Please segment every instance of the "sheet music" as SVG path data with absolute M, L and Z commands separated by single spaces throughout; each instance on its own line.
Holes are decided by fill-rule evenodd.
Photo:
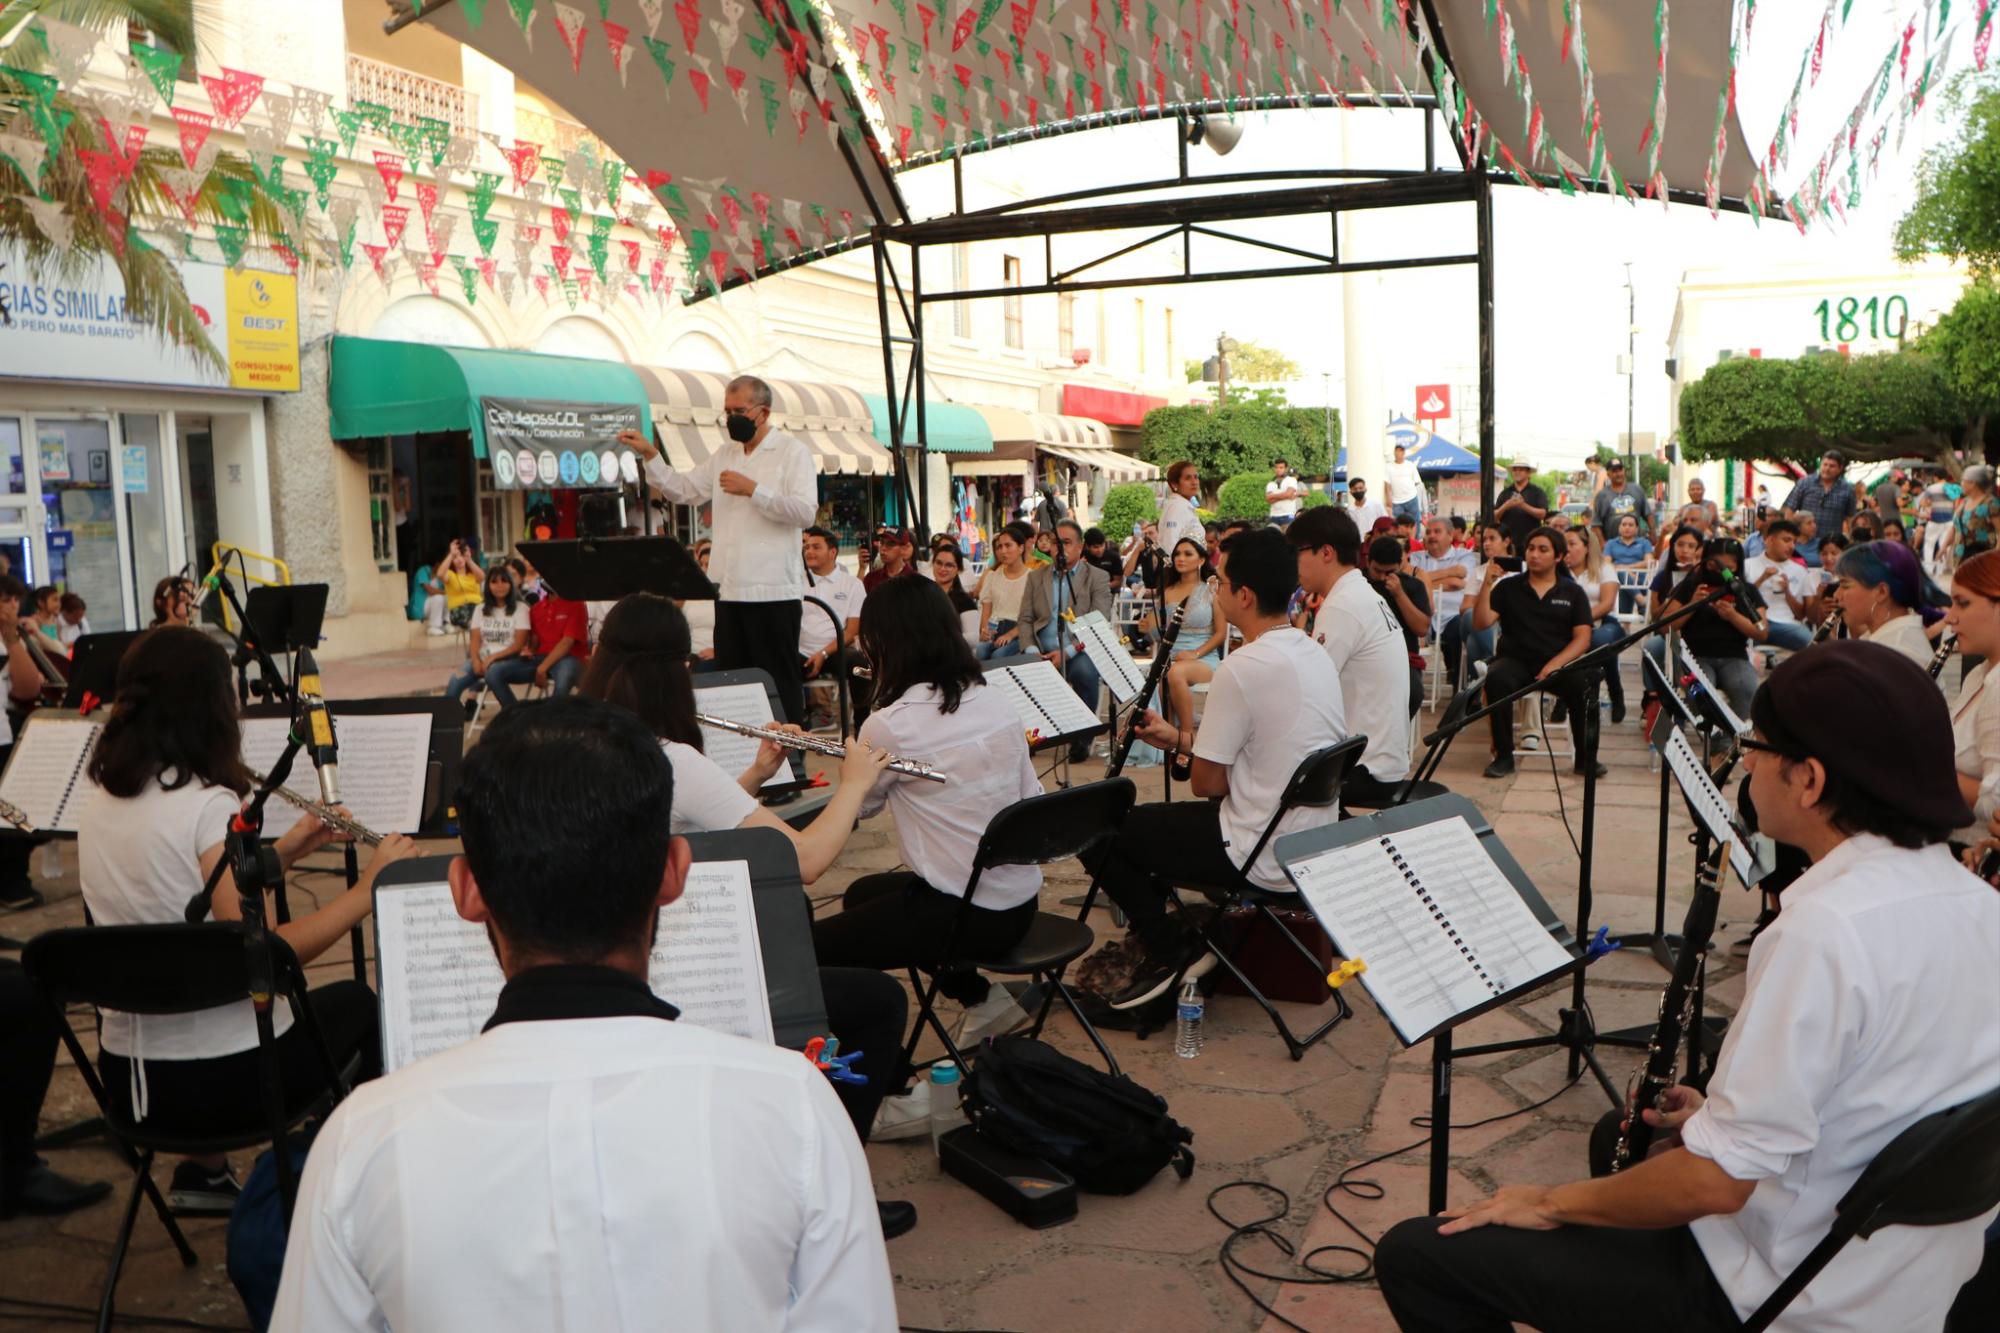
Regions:
M 390 1071 L 474 1039 L 491 1016 L 504 980 L 483 927 L 459 918 L 446 883 L 388 887 L 377 893 L 378 971 L 382 1009 L 384 1070 Z M 774 1035 L 747 862 L 698 862 L 691 868 L 684 897 L 662 912 L 648 979 L 654 992 L 681 1010 L 680 1021 L 769 1042 Z
M 341 800 L 359 823 L 375 832 L 415 834 L 422 822 L 423 799 L 428 770 L 433 715 L 427 712 L 336 715 L 334 719 L 339 750 Z M 257 772 L 268 773 L 286 747 L 289 723 L 282 717 L 245 719 L 242 725 L 244 763 Z M 304 815 L 296 807 L 275 799 L 266 804 L 264 836 L 274 839 L 289 831 Z M 284 785 L 317 801 L 317 781 L 309 758 L 302 751 Z
M 989 685 L 997 685 L 1013 704 L 1025 729 L 1040 732 L 1044 740 L 1092 730 L 1100 725 L 1097 715 L 1080 700 L 1051 662 L 1039 660 L 988 671 L 985 678 Z
M 1737 824 L 1734 811 L 1694 752 L 1682 732 L 1676 728 L 1668 733 L 1664 748 L 1665 757 L 1692 810 L 1716 843 L 1727 845 L 1729 864 L 1745 888 L 1752 887 L 1762 878 L 1762 871 L 1752 850 L 1751 836 Z
M 1144 687 L 1145 675 L 1121 640 L 1117 627 L 1106 620 L 1102 613 L 1093 611 L 1077 619 L 1072 626 L 1076 637 L 1084 641 L 1090 659 L 1097 667 L 1104 682 L 1120 705 L 1135 699 Z
M 0 783 L 0 798 L 14 805 L 41 831 L 75 832 L 82 794 L 90 785 L 82 770 L 103 724 L 80 718 L 37 717 L 31 715 L 16 741 Z
M 767 693 L 761 685 L 749 683 L 696 688 L 695 705 L 698 711 L 743 724 L 768 727 L 775 723 Z M 703 752 L 734 779 L 755 761 L 760 743 L 756 738 L 713 728 L 704 728 L 702 736 Z M 790 763 L 785 763 L 764 783 L 763 787 L 788 786 L 799 781 Z
M 1501 995 L 1566 969 L 1573 959 L 1536 917 L 1485 851 L 1466 819 L 1459 816 L 1326 852 L 1288 866 L 1288 872 L 1345 957 L 1365 960 L 1362 982 L 1407 1045 Z
M 1750 725 L 1733 711 L 1725 694 L 1721 692 L 1707 676 L 1693 655 L 1684 650 L 1680 656 L 1680 665 L 1694 678 L 1694 682 L 1706 693 L 1727 725 L 1737 736 L 1748 735 L 1751 729 Z

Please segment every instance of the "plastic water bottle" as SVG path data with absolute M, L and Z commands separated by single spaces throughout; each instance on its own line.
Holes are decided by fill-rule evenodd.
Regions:
M 1202 1024 L 1205 1012 L 1205 1002 L 1195 980 L 1188 980 L 1183 985 L 1177 1006 L 1177 1031 L 1175 1045 L 1175 1054 L 1182 1059 L 1192 1059 L 1200 1054 L 1203 1046 Z
M 38 873 L 41 878 L 54 881 L 62 876 L 62 859 L 58 844 L 54 840 L 43 844 L 38 857 Z
M 934 1151 L 941 1153 L 940 1142 L 943 1136 L 961 1126 L 965 1122 L 961 1106 L 960 1070 L 954 1063 L 942 1062 L 930 1067 L 929 1118 Z

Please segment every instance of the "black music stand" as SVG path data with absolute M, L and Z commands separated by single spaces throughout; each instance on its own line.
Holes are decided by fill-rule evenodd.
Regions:
M 1504 1004 L 1524 998 L 1587 966 L 1590 958 L 1581 952 L 1573 932 L 1547 902 L 1477 807 L 1464 796 L 1449 793 L 1276 838 L 1274 848 L 1279 863 L 1290 873 L 1291 866 L 1326 851 L 1342 848 L 1460 816 L 1472 827 L 1480 845 L 1551 937 L 1572 957 L 1570 963 L 1454 1015 L 1448 1022 L 1428 1032 L 1400 1038 L 1407 1047 L 1428 1038 L 1433 1042 L 1429 1194 L 1429 1212 L 1434 1215 L 1445 1208 L 1449 1161 L 1451 1063 L 1454 1059 L 1551 1046 L 1549 1038 L 1539 1037 L 1484 1044 L 1453 1051 L 1453 1029 Z M 1320 921 L 1337 947 L 1340 943 L 1335 922 Z
M 517 548 L 559 596 L 574 601 L 616 601 L 635 592 L 648 592 L 680 600 L 715 600 L 719 592 L 681 542 L 667 535 L 521 542 Z
M 774 678 L 762 668 L 741 668 L 724 671 L 709 671 L 692 674 L 692 683 L 696 692 L 696 711 L 708 711 L 701 708 L 700 691 L 733 686 L 751 685 L 761 688 L 765 696 L 771 720 L 762 725 L 775 725 L 782 716 Z M 768 789 L 768 795 L 788 798 L 809 782 L 804 767 L 804 752 L 794 750 L 787 759 L 793 775 L 793 782 Z
M 248 587 L 241 613 L 243 622 L 232 664 L 237 668 L 239 699 L 247 706 L 252 693 L 247 668 L 261 652 L 273 658 L 315 648 L 320 644 L 329 587 L 323 583 L 308 584 L 258 585 Z M 260 697 L 286 692 L 289 687 L 281 680 L 266 680 L 262 664 L 256 694 Z
M 117 669 L 124 653 L 143 631 L 117 631 L 84 635 L 73 646 L 67 687 L 61 706 L 67 710 L 81 710 L 86 696 L 93 696 L 99 703 L 109 704 L 115 696 Z

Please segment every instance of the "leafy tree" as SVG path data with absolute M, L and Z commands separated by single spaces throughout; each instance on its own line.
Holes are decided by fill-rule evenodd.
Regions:
M 1964 425 L 1959 442 L 1969 457 L 1985 442 L 1988 422 L 2000 418 L 2000 285 L 1985 279 L 1967 287 L 1954 307 L 1916 340 L 1916 350 L 1933 361 L 1949 393 L 1956 399 Z
M 1205 479 L 1226 478 L 1249 472 L 1268 470 L 1275 459 L 1284 457 L 1298 476 L 1324 475 L 1329 467 L 1326 414 L 1318 409 L 1265 407 L 1233 403 L 1216 409 L 1195 406 L 1159 408 L 1147 414 L 1141 430 L 1141 457 L 1163 467 L 1184 458 L 1196 463 Z M 1338 451 L 1340 424 L 1337 412 L 1333 418 L 1333 450 Z
M 1279 351 L 1249 340 L 1238 340 L 1237 350 L 1230 354 L 1231 380 L 1252 383 L 1280 384 L 1296 380 L 1299 376 L 1299 367 L 1293 359 Z M 1185 360 L 1184 371 L 1188 383 L 1201 382 L 1204 358 Z
M 20 165 L 0 156 L 0 249 L 10 244 L 25 255 L 30 270 L 77 281 L 99 259 L 109 260 L 122 274 L 128 316 L 217 369 L 225 364 L 188 300 L 175 260 L 144 241 L 136 224 L 141 217 L 177 211 L 164 188 L 162 171 L 182 165 L 179 147 L 160 146 L 143 148 L 125 191 L 125 217 L 100 212 L 89 186 L 81 151 L 106 149 L 96 119 L 59 91 L 48 104 L 56 123 L 67 117 L 53 161 L 31 178 L 39 163 Z M 109 33 L 121 43 L 130 23 L 145 27 L 163 48 L 194 59 L 197 29 L 210 15 L 202 0 L 3 0 L 4 25 L 17 32 L 39 14 Z M 243 227 L 246 240 L 265 243 L 284 233 L 291 218 L 275 204 L 247 160 L 227 153 L 218 156 L 195 199 L 195 221 Z M 38 102 L 36 83 L 52 76 L 43 43 L 21 34 L 8 46 L 4 62 L 22 73 L 0 71 L 0 122 Z M 71 245 L 65 252 L 47 238 L 21 196 L 37 195 L 62 205 L 72 225 Z
M 1269 507 L 1265 497 L 1265 485 L 1275 476 L 1272 471 L 1245 473 L 1230 477 L 1217 491 L 1216 515 L 1223 520 L 1245 519 L 1250 520 L 1261 520 L 1269 517 Z
M 1969 71 L 1954 82 L 1947 103 L 1960 114 L 1957 137 L 1927 151 L 1918 167 L 1916 200 L 1896 226 L 1895 243 L 1898 257 L 1909 263 L 1934 253 L 1965 261 L 1977 276 L 1988 277 L 2000 271 L 2000 82 L 1978 80 Z
M 1953 468 L 1961 439 L 1983 440 L 1984 418 L 1973 424 L 1953 392 L 1940 357 L 1919 350 L 1846 357 L 1827 352 L 1794 359 L 1740 358 L 1718 363 L 1683 391 L 1680 406 L 1681 439 L 1691 459 L 1786 460 L 1808 466 L 1828 447 L 1839 447 L 1855 460 L 1877 461 L 1912 455 L 1934 456 Z
M 1300 511 L 1332 504 L 1334 499 L 1324 490 L 1315 488 L 1302 495 L 1299 500 Z
M 1639 475 L 1636 479 L 1649 496 L 1657 485 L 1670 482 L 1670 469 L 1666 463 L 1642 452 L 1638 457 Z M 1595 454 L 1598 461 L 1608 463 L 1615 460 L 1626 461 L 1627 456 L 1619 453 L 1600 442 L 1596 445 Z
M 1112 486 L 1106 493 L 1098 525 L 1112 542 L 1122 541 L 1135 522 L 1149 522 L 1157 519 L 1157 505 L 1151 485 L 1139 481 Z

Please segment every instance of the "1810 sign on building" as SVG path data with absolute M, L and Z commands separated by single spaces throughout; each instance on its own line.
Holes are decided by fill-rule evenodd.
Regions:
M 1822 299 L 1813 309 L 1821 343 L 1847 344 L 1865 339 L 1901 339 L 1907 330 L 1909 315 L 1909 301 L 1899 293 L 1885 297 L 1873 296 L 1864 301 L 1855 296 Z

